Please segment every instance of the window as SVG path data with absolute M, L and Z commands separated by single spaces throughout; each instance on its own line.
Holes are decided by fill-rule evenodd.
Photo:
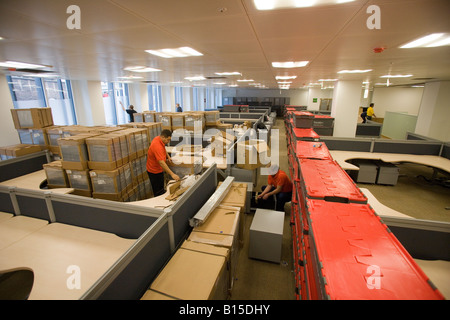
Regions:
M 72 92 L 69 80 L 59 79 L 44 79 L 43 81 L 48 105 L 52 110 L 53 120 L 55 124 L 62 125 L 67 125 L 76 124 L 77 122 L 74 108 Z
M 149 106 L 149 110 L 160 112 L 162 111 L 162 95 L 161 86 L 157 85 L 148 85 Z
M 175 94 L 175 104 L 179 103 L 178 104 L 183 108 L 183 94 L 182 87 L 176 87 L 174 88 Z
M 52 110 L 53 121 L 55 125 L 70 125 L 77 124 L 70 81 L 63 79 L 50 79 L 27 76 L 6 76 L 13 102 L 15 108 L 37 108 L 50 107 Z
M 127 113 L 121 108 L 127 109 L 129 105 L 128 85 L 124 83 L 119 83 L 103 82 L 101 83 L 106 125 L 114 125 L 128 123 L 129 121 L 129 117 Z

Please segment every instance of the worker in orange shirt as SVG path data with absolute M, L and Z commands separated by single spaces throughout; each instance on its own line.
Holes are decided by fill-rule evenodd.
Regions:
M 285 203 L 290 202 L 292 198 L 293 185 L 286 173 L 282 170 L 280 170 L 278 165 L 274 164 L 276 165 L 271 165 L 269 169 L 268 184 L 267 186 L 263 186 L 263 192 L 257 197 L 260 199 L 267 200 L 270 196 L 275 195 L 277 200 L 276 211 L 284 211 L 284 207 Z
M 177 181 L 181 178 L 173 172 L 168 166 L 167 162 L 171 163 L 170 157 L 167 153 L 165 147 L 171 140 L 172 132 L 166 129 L 162 130 L 161 134 L 153 139 L 150 146 L 148 150 L 146 167 L 147 171 L 152 187 L 154 196 L 156 197 L 165 193 L 165 186 L 164 171 L 171 176 L 171 178 Z

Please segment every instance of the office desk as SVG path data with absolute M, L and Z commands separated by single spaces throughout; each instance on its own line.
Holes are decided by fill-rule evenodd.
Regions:
M 56 193 L 62 193 L 64 194 L 73 192 L 74 188 L 63 188 L 45 189 L 41 189 L 40 186 L 47 178 L 44 169 L 37 171 L 15 178 L 1 182 L 0 181 L 0 185 L 10 186 L 14 186 L 20 188 L 44 191 L 50 191 Z
M 385 162 L 395 163 L 406 162 L 421 164 L 427 166 L 439 169 L 450 173 L 450 160 L 439 156 L 406 154 L 386 153 L 358 152 L 352 151 L 330 150 L 330 152 L 334 160 L 345 170 L 358 170 L 360 169 L 356 166 L 347 162 L 347 160 L 354 159 L 364 159 L 381 160 Z
M 32 269 L 34 273 L 34 284 L 29 299 L 77 299 L 99 279 L 120 257 L 136 241 L 121 238 L 113 234 L 57 223 L 51 223 L 29 234 L 25 237 L 0 250 L 0 270 L 13 269 L 19 267 L 24 267 Z M 68 285 L 77 283 L 72 280 L 79 276 L 81 287 L 70 289 Z M 77 273 L 69 268 L 75 266 Z

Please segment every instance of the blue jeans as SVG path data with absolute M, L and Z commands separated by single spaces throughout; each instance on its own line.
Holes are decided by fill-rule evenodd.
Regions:
M 292 192 L 281 192 L 277 194 L 275 194 L 276 198 L 276 211 L 284 211 L 284 207 L 285 203 L 290 202 L 292 198 Z M 266 187 L 267 186 L 263 186 L 262 189 L 264 191 Z

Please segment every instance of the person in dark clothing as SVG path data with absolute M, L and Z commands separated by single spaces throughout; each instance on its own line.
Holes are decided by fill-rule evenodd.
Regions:
M 129 116 L 129 122 L 134 122 L 134 113 L 138 113 L 136 112 L 138 111 L 134 110 L 134 106 L 132 105 L 130 105 L 128 109 L 125 109 L 121 101 L 119 100 L 120 105 L 121 103 L 122 108 Z
M 176 106 L 176 112 L 183 112 L 183 110 L 179 103 L 177 103 Z

